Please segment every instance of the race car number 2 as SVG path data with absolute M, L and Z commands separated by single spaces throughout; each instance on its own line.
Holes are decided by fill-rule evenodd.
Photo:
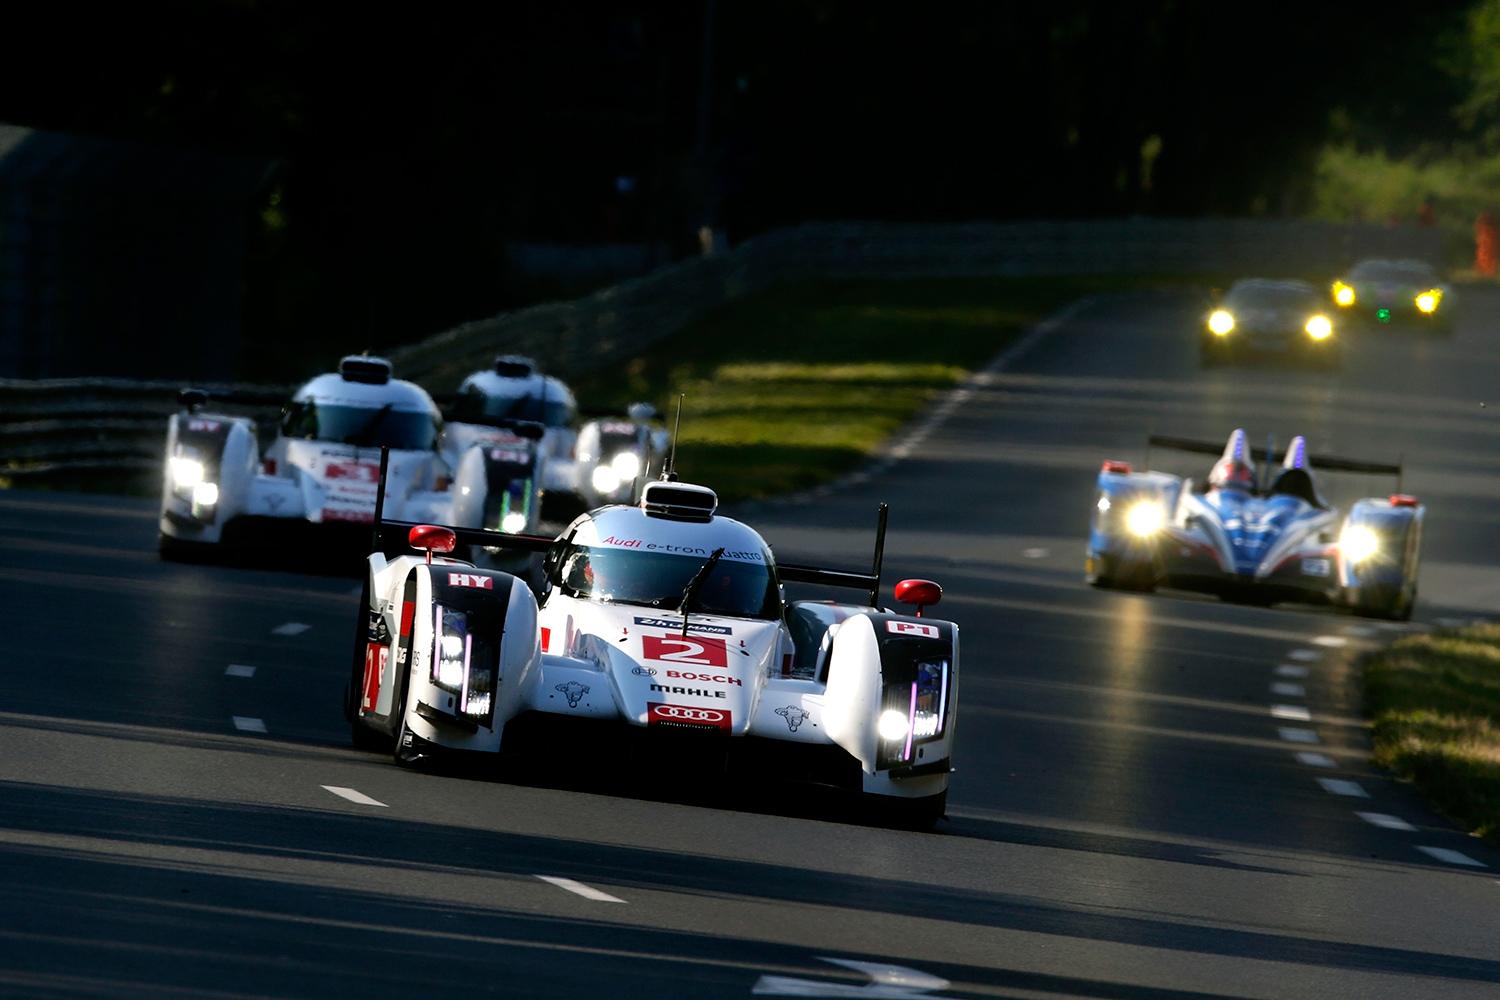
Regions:
M 727 667 L 727 651 L 724 639 L 709 637 L 689 637 L 644 635 L 642 639 L 643 656 L 648 659 L 664 662 L 690 664 L 702 666 Z

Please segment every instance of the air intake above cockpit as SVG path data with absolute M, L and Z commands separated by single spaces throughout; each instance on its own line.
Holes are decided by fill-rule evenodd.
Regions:
M 711 521 L 717 507 L 717 496 L 711 489 L 687 483 L 664 481 L 654 481 L 644 487 L 640 504 L 642 509 L 647 515 L 671 520 L 705 522 Z
M 339 374 L 345 381 L 378 385 L 388 383 L 392 376 L 392 364 L 387 359 L 365 355 L 351 355 L 343 358 L 339 365 Z

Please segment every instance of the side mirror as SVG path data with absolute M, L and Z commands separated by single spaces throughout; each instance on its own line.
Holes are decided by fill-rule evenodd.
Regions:
M 923 608 L 938 604 L 942 596 L 942 587 L 934 581 L 919 579 L 906 579 L 897 583 L 894 589 L 894 597 L 897 602 L 916 605 L 915 617 L 922 617 Z
M 452 552 L 456 545 L 456 535 L 451 528 L 427 524 L 421 524 L 409 529 L 408 542 L 412 548 L 426 550 L 427 561 L 430 565 L 433 551 L 445 553 Z
M 177 395 L 177 402 L 190 413 L 194 412 L 209 401 L 209 394 L 205 390 L 193 388 L 180 389 Z

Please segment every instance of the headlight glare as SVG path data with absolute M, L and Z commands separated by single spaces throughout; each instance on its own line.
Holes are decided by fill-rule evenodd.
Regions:
M 524 513 L 517 511 L 512 511 L 503 516 L 500 527 L 502 532 L 514 534 L 524 531 L 527 525 L 527 519 Z
M 1436 311 L 1441 300 L 1441 291 L 1434 289 L 1419 293 L 1414 300 L 1417 309 L 1424 314 L 1429 315 Z
M 595 491 L 601 494 L 611 494 L 621 486 L 621 478 L 611 466 L 601 465 L 595 467 L 591 475 L 591 483 Z
M 1131 534 L 1139 538 L 1148 538 L 1154 535 L 1164 526 L 1166 519 L 1165 512 L 1161 504 L 1155 501 L 1140 501 L 1130 507 L 1126 513 L 1126 527 Z
M 1234 329 L 1235 321 L 1232 313 L 1223 309 L 1218 309 L 1211 313 L 1208 320 L 1208 329 L 1217 336 L 1225 336 Z
M 1316 341 L 1322 341 L 1328 339 L 1333 333 L 1332 325 L 1329 319 L 1321 314 L 1317 314 L 1308 319 L 1304 328 L 1307 335 Z
M 613 457 L 610 466 L 621 482 L 633 480 L 640 474 L 641 468 L 640 458 L 636 453 L 629 451 L 622 451 Z
M 1333 287 L 1333 296 L 1336 304 L 1341 307 L 1348 307 L 1353 305 L 1356 300 L 1356 294 L 1354 288 L 1342 282 L 1336 282 Z
M 219 490 L 218 485 L 212 482 L 201 481 L 192 487 L 192 501 L 195 506 L 202 507 L 211 507 L 216 505 L 219 497 Z
M 1356 564 L 1364 562 L 1378 554 L 1380 546 L 1378 535 L 1366 525 L 1350 525 L 1345 528 L 1340 539 L 1340 551 L 1345 559 Z
M 909 726 L 909 720 L 906 714 L 897 709 L 887 709 L 879 716 L 877 727 L 878 734 L 883 739 L 889 741 L 905 740 Z
M 203 481 L 205 472 L 203 464 L 198 460 L 182 456 L 174 456 L 170 461 L 170 470 L 174 486 L 178 489 L 186 490 L 194 487 Z

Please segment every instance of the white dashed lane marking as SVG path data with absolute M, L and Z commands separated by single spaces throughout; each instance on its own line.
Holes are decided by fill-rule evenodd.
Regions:
M 1303 706 L 1280 704 L 1270 706 L 1270 713 L 1273 718 L 1295 721 L 1311 721 L 1311 712 Z
M 1277 676 L 1293 678 L 1306 678 L 1309 674 L 1309 668 L 1305 666 L 1294 664 L 1281 664 L 1274 671 Z
M 256 667 L 251 665 L 235 664 L 229 664 L 225 671 L 225 676 L 240 678 L 249 678 L 253 677 L 256 671 Z
M 1327 635 L 1315 637 L 1312 641 L 1314 645 L 1329 648 L 1339 648 L 1347 645 L 1349 640 L 1345 636 Z
M 298 635 L 310 629 L 311 626 L 298 622 L 288 622 L 272 629 L 270 634 L 284 636 L 293 636 Z
M 1324 790 L 1332 794 L 1349 797 L 1369 798 L 1368 793 L 1356 782 L 1342 779 L 1318 778 L 1317 782 Z
M 1368 812 L 1355 812 L 1358 817 L 1371 824 L 1380 828 L 1405 832 L 1411 832 L 1417 829 L 1413 825 L 1398 817 L 1387 814 Z
M 1288 654 L 1288 658 L 1295 661 L 1307 662 L 1320 660 L 1323 655 L 1321 651 L 1312 649 L 1297 649 L 1292 651 Z
M 266 733 L 267 729 L 265 723 L 259 718 L 250 717 L 232 716 L 232 720 L 234 725 L 237 730 L 245 732 Z
M 387 807 L 385 803 L 379 801 L 354 789 L 346 787 L 322 785 L 322 789 L 356 804 L 379 807 Z
M 1309 752 L 1300 752 L 1295 755 L 1298 762 L 1307 766 L 1311 766 L 1323 768 L 1331 768 L 1335 766 L 1335 761 L 1330 757 L 1321 753 Z
M 1471 867 L 1484 868 L 1488 866 L 1456 850 L 1438 847 L 1417 845 L 1417 849 L 1435 859 L 1450 864 Z
M 1024 558 L 1031 559 L 1041 559 L 1046 558 L 1049 554 L 1049 549 L 1041 547 L 1034 547 L 1023 550 L 1022 554 Z
M 1280 727 L 1278 731 L 1279 737 L 1284 741 L 1297 743 L 1316 744 L 1321 742 L 1315 730 L 1292 727 Z
M 1304 698 L 1307 694 L 1304 686 L 1300 684 L 1287 682 L 1276 682 L 1271 684 L 1270 691 L 1277 696 L 1292 698 Z
M 626 901 L 597 889 L 571 879 L 553 876 L 537 875 L 538 879 L 590 900 L 604 902 L 625 903 Z

